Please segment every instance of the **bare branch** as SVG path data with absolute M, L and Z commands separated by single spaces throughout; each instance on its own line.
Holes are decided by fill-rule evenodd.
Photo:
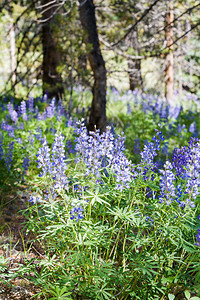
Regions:
M 66 0 L 62 1 L 61 3 L 52 5 L 53 6 L 48 7 L 39 13 L 43 14 L 42 15 L 46 12 L 50 10 L 55 7 L 58 7 L 58 9 L 64 5 L 65 1 Z
M 48 7 L 39 13 L 41 13 L 43 15 L 51 9 L 57 7 L 56 11 L 55 8 L 53 12 L 48 18 L 39 20 L 38 23 L 45 23 L 52 19 L 58 12 L 63 5 L 65 4 L 66 0 L 64 0 L 61 3 L 57 4 L 56 4 L 49 6 L 49 4 L 48 2 Z M 62 13 L 63 16 L 65 16 L 69 14 L 72 8 L 72 4 L 71 6 L 65 13 Z M 50 2 L 52 3 L 55 1 Z M 71 5 L 72 3 L 70 0 Z M 43 5 L 46 6 L 47 6 L 47 5 Z M 40 7 L 42 7 L 41 5 Z
M 115 49 L 113 49 L 112 45 L 107 42 L 108 41 L 102 40 L 104 39 L 100 36 L 99 35 L 99 40 L 107 47 L 110 49 L 111 49 L 116 53 L 128 59 L 136 60 L 140 60 L 146 58 L 146 56 L 135 56 L 127 54 L 122 51 Z
M 31 74 L 31 68 L 28 68 L 27 72 L 22 76 L 20 80 L 16 80 L 15 84 L 8 90 L 7 91 L 5 87 L 4 92 L 4 93 L 7 92 L 9 92 L 22 80 L 29 74 Z M 40 53 L 33 62 L 33 64 L 39 59 L 42 54 L 43 53 Z M 9 82 L 11 79 L 11 75 L 10 75 L 7 81 L 7 84 L 5 86 L 7 87 Z
M 158 34 L 163 31 L 168 27 L 178 20 L 184 15 L 191 12 L 191 11 L 199 6 L 200 6 L 200 1 L 197 5 L 193 5 L 195 6 L 189 8 L 182 13 L 178 16 L 175 18 L 174 17 L 174 21 L 169 23 L 170 24 L 166 25 L 155 33 L 156 34 Z
M 56 3 L 56 0 L 54 0 L 52 1 L 47 3 L 36 7 L 36 9 L 42 9 L 40 8 L 44 9 L 43 8 L 48 6 L 54 3 Z
M 112 44 L 112 46 L 115 46 L 122 42 L 130 33 L 131 31 L 135 29 L 139 22 L 143 20 L 144 16 L 145 18 L 146 16 L 152 9 L 157 3 L 158 2 L 162 0 L 155 0 L 149 7 L 149 8 L 145 10 L 143 15 L 133 24 L 122 38 L 115 43 Z
M 192 26 L 191 27 L 191 28 L 179 37 L 169 45 L 162 49 L 161 48 L 161 52 L 165 50 L 165 49 L 172 48 L 170 47 L 177 43 L 177 41 L 179 41 L 181 39 L 194 29 L 198 27 L 200 24 L 200 22 L 198 22 L 198 23 Z

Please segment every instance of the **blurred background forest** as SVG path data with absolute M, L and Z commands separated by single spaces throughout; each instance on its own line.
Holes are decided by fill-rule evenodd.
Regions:
M 155 1 L 143 0 L 95 0 L 94 4 L 95 8 L 95 21 L 90 15 L 89 26 L 93 31 L 97 24 L 97 35 L 96 44 L 100 43 L 100 47 L 97 51 L 101 52 L 106 67 L 107 87 L 115 88 L 120 91 L 135 90 L 137 89 L 157 94 L 161 96 L 166 96 L 168 102 L 173 100 L 174 94 L 181 96 L 186 91 L 200 96 L 200 41 L 199 20 L 200 5 L 199 1 L 191 0 L 180 1 L 166 0 Z M 79 86 L 83 88 L 93 88 L 95 77 L 88 54 L 93 51 L 93 42 L 87 38 L 87 29 L 81 21 L 81 10 L 87 2 L 93 5 L 93 1 L 55 0 L 44 0 L 38 1 L 22 0 L 16 1 L 3 0 L 0 7 L 0 91 L 20 98 L 31 94 L 35 97 L 47 92 L 50 97 L 63 98 L 69 97 L 73 90 Z

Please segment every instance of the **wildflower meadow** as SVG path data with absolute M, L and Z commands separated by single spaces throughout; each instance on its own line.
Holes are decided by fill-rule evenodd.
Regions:
M 0 255 L 0 282 L 5 286 L 11 284 L 13 279 L 22 278 L 37 288 L 34 299 L 116 299 L 120 300 L 133 299 L 147 300 L 200 299 L 200 143 L 199 139 L 200 121 L 199 116 L 200 108 L 199 101 L 195 96 L 187 95 L 182 99 L 177 98 L 173 105 L 167 105 L 165 100 L 153 95 L 137 91 L 120 94 L 117 90 L 112 89 L 107 92 L 108 102 L 107 107 L 109 123 L 105 132 L 101 134 L 99 130 L 87 133 L 85 111 L 89 94 L 77 90 L 72 91 L 76 102 L 70 113 L 64 102 L 48 99 L 48 97 L 19 100 L 6 97 L 1 98 L 0 160 L 1 208 L 6 205 L 6 195 L 14 194 L 26 196 L 22 200 L 27 207 L 18 213 L 26 217 L 23 227 L 27 235 L 31 233 L 32 239 L 29 245 L 24 245 L 24 261 L 13 269 L 7 257 Z M 31 244 L 38 241 L 43 252 L 37 257 L 29 258 L 28 254 L 32 251 Z M 78 101 L 81 92 L 85 101 Z

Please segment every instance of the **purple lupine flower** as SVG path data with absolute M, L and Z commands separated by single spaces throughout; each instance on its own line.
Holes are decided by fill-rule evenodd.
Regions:
M 71 153 L 74 154 L 75 152 L 74 146 L 73 145 L 71 141 L 67 141 L 66 144 L 66 148 L 68 153 L 71 154 Z
M 111 168 L 111 172 L 112 170 L 116 179 L 117 184 L 115 188 L 121 191 L 125 188 L 123 187 L 130 188 L 131 177 L 130 164 L 130 163 L 123 153 L 121 153 L 123 152 L 119 153 L 114 157 Z
M 72 208 L 70 212 L 70 216 L 71 214 L 70 218 L 71 220 L 76 219 L 77 223 L 80 219 L 83 219 L 83 213 L 82 215 L 83 210 L 81 206 L 78 207 L 76 206 Z
M 181 111 L 182 107 L 180 106 L 175 106 L 175 107 L 171 105 L 169 107 L 169 118 L 174 119 L 176 120 L 178 117 Z
M 22 176 L 24 179 L 24 176 L 28 170 L 29 166 L 29 163 L 30 161 L 28 157 L 25 157 L 22 164 L 23 173 Z
M 198 234 L 196 235 L 197 241 L 198 242 L 194 244 L 197 246 L 200 246 L 200 227 L 198 230 L 197 228 L 197 232 Z
M 141 161 L 142 165 L 145 165 L 146 169 L 145 174 L 142 175 L 145 175 L 148 169 L 152 170 L 155 169 L 155 165 L 153 162 L 156 155 L 157 157 L 157 151 L 160 150 L 160 140 L 164 141 L 164 139 L 161 131 L 156 130 L 156 135 L 153 136 L 152 141 L 154 142 L 147 142 L 146 146 L 145 144 L 143 151 L 139 154 L 141 154 Z M 141 165 L 137 168 L 141 169 Z
M 65 156 L 63 139 L 64 139 L 61 135 L 56 134 L 54 142 L 52 147 L 52 151 L 50 151 L 50 149 L 47 145 L 45 140 L 43 146 L 43 147 L 39 150 L 37 155 L 38 161 L 38 168 L 42 168 L 42 173 L 41 171 L 40 176 L 45 176 L 47 175 L 53 181 L 52 185 L 52 189 L 51 196 L 54 195 L 55 197 L 55 191 L 56 189 L 59 193 L 62 189 L 68 189 L 68 181 L 65 172 L 67 168 L 67 166 L 65 162 Z
M 147 103 L 145 102 L 143 102 L 142 105 L 142 109 L 144 113 L 146 113 L 148 109 Z
M 132 114 L 132 111 L 130 103 L 127 103 L 127 114 Z
M 52 118 L 54 115 L 56 107 L 55 104 L 55 100 L 53 99 L 50 104 L 47 108 L 46 110 L 46 114 L 47 118 Z
M 186 128 L 185 127 L 185 125 L 181 126 L 180 122 L 177 126 L 177 132 L 180 133 L 181 133 L 182 129 Z M 184 126 L 184 127 L 183 128 L 183 126 Z
M 43 102 L 47 103 L 48 97 L 47 93 L 45 94 L 44 95 L 42 99 Z
M 15 124 L 18 120 L 18 116 L 17 112 L 13 109 L 13 105 L 10 103 L 8 103 L 7 106 L 11 119 Z
M 62 100 L 59 100 L 57 107 L 57 112 L 58 116 L 63 116 L 65 113 L 65 108 L 62 102 Z
M 157 155 L 157 151 L 155 150 L 157 150 L 154 144 L 154 143 L 151 142 L 146 145 L 144 145 L 144 149 L 143 150 L 140 154 L 141 154 L 141 162 L 145 164 L 149 165 L 153 164 L 154 157 Z
M 159 197 L 159 202 L 162 203 L 165 201 L 167 205 L 170 205 L 172 203 L 176 196 L 175 187 L 174 185 L 175 177 L 172 171 L 173 168 L 171 163 L 168 161 L 167 161 L 164 166 L 164 170 L 160 170 L 160 172 L 162 175 L 160 177 L 160 187 L 161 193 Z
M 5 156 L 5 161 L 7 169 L 10 170 L 12 165 L 13 157 L 13 151 L 14 145 L 14 141 L 13 141 L 9 143 L 7 147 L 7 152 Z
M 11 112 L 13 109 L 13 106 L 10 102 L 7 104 L 7 108 L 10 114 L 10 110 Z
M 21 114 L 24 121 L 27 121 L 28 119 L 26 111 L 26 102 L 24 101 L 22 101 L 20 107 Z
M 1 161 L 4 157 L 3 143 L 3 133 L 0 133 L 0 159 Z
M 28 109 L 30 113 L 33 113 L 34 111 L 34 99 L 31 95 L 28 100 Z
M 82 123 L 79 128 L 75 129 L 79 136 L 76 139 L 75 149 L 77 152 L 77 162 L 83 160 L 87 166 L 86 175 L 92 174 L 99 179 L 101 179 L 101 171 L 107 174 L 107 170 L 109 167 L 116 178 L 117 184 L 117 189 L 122 189 L 129 186 L 128 184 L 131 180 L 130 170 L 128 161 L 123 153 L 124 149 L 124 138 L 119 136 L 116 140 L 111 130 L 112 129 L 108 127 L 106 131 L 102 135 L 98 129 L 96 132 L 90 132 L 90 135 L 88 135 L 86 127 Z
M 39 127 L 35 130 L 39 133 L 35 134 L 35 138 L 38 140 L 41 140 L 42 138 L 42 129 Z
M 153 218 L 149 217 L 151 216 L 146 216 L 145 221 L 151 224 L 151 226 L 154 222 Z
M 46 136 L 45 136 L 41 139 L 41 143 L 42 145 L 47 143 Z
M 24 130 L 24 125 L 25 124 L 21 123 L 18 125 L 18 129 L 23 130 Z
M 54 188 L 60 191 L 62 189 L 68 189 L 68 180 L 65 174 L 65 172 L 67 168 L 67 166 L 65 162 L 65 156 L 64 143 L 63 144 L 64 137 L 60 135 L 62 134 L 57 135 L 56 133 L 55 138 L 52 148 L 52 155 L 51 159 L 52 163 L 52 171 L 54 182 Z
M 15 136 L 15 132 L 14 134 L 15 128 L 15 127 L 6 123 L 3 119 L 1 125 L 2 130 L 3 130 L 7 131 L 10 137 L 14 138 Z
M 42 120 L 42 116 L 40 112 L 38 112 L 37 116 L 37 120 L 40 121 Z
M 37 156 L 38 168 L 42 168 L 42 170 L 39 176 L 41 177 L 44 176 L 48 175 L 52 173 L 52 164 L 50 158 L 50 149 L 46 142 L 47 141 L 45 141 L 42 148 L 40 148 L 36 156 Z
M 47 189 L 44 195 L 44 199 L 47 201 L 51 200 L 49 201 L 51 201 L 56 199 L 57 195 L 56 190 L 55 191 L 54 186 L 50 186 L 52 187 L 49 187 L 48 191 Z
M 57 131 L 57 129 L 51 127 L 49 130 L 50 133 L 51 131 L 54 135 Z
M 24 114 L 26 114 L 26 102 L 24 101 L 22 101 L 20 107 L 21 112 L 22 116 Z
M 190 149 L 194 147 L 198 146 L 199 140 L 198 138 L 192 137 L 191 137 L 188 144 L 190 145 L 188 146 Z
M 162 152 L 164 155 L 168 155 L 169 154 L 168 147 L 168 143 L 167 144 L 166 142 L 162 148 Z
M 192 155 L 192 151 L 193 147 L 197 147 L 198 145 L 199 139 L 197 138 L 191 138 L 189 142 L 189 143 L 188 147 L 185 146 L 179 149 L 177 148 L 174 149 L 173 157 L 172 158 L 172 163 L 174 170 L 175 168 L 176 174 L 177 176 L 183 178 L 185 177 L 185 168 L 188 163 L 191 159 Z
M 189 132 L 190 132 L 194 134 L 196 130 L 196 122 L 194 122 L 190 124 L 189 128 Z
M 169 110 L 168 106 L 162 104 L 160 114 L 160 118 L 163 119 L 168 119 Z
M 29 199 L 29 203 L 32 204 L 41 203 L 42 201 L 41 197 L 31 196 Z
M 199 195 L 200 194 L 199 190 L 200 184 L 200 152 L 199 145 L 197 146 L 192 148 L 191 151 L 192 156 L 191 157 L 190 162 L 189 160 L 186 166 L 185 177 L 187 180 L 187 182 L 185 192 L 188 196 L 189 197 L 185 200 L 185 204 L 187 205 L 190 205 L 191 207 L 195 207 L 194 202 L 190 200 L 195 199 L 196 199 L 197 195 Z
M 190 158 L 190 149 L 187 148 L 189 147 L 183 147 L 179 149 L 177 148 L 175 148 L 173 153 L 172 162 L 173 167 L 175 170 L 177 176 L 183 178 L 185 173 L 184 169 L 187 163 Z
M 17 138 L 16 140 L 18 142 L 16 143 L 23 144 L 23 142 L 21 138 Z
M 180 200 L 183 194 L 182 185 L 180 184 L 178 185 L 177 185 L 176 200 L 179 204 L 180 207 L 184 208 L 185 207 L 185 203 L 184 205 L 183 201 Z
M 42 120 L 46 120 L 47 116 L 47 112 L 45 111 L 42 113 L 42 117 L 41 115 Z
M 184 195 L 187 195 L 187 198 L 183 201 L 184 200 L 180 201 L 177 199 L 180 198 L 183 193 L 183 189 L 181 187 L 176 189 L 178 190 L 176 191 L 180 190 L 180 197 L 176 198 L 182 208 L 186 206 L 196 207 L 193 200 L 200 194 L 199 190 L 200 184 L 200 155 L 199 140 L 196 138 L 191 138 L 188 147 L 183 147 L 180 149 L 175 149 L 172 160 L 173 166 L 176 172 L 176 175 L 181 178 L 185 180 L 185 186 Z
M 73 123 L 72 118 L 70 118 L 67 122 L 67 127 L 71 127 Z
M 5 120 L 2 120 L 1 124 L 1 128 L 2 130 L 6 130 L 5 127 L 6 129 L 6 124 Z
M 18 105 L 15 110 L 16 110 L 19 117 L 21 116 L 21 109 L 20 105 Z

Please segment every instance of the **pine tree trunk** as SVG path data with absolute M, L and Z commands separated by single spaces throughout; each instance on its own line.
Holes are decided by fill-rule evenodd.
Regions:
M 140 89 L 141 91 L 143 88 L 143 83 L 141 73 L 141 60 L 129 60 L 128 62 L 129 78 L 129 82 L 130 90 Z
M 43 94 L 47 93 L 49 98 L 55 97 L 57 100 L 62 98 L 64 95 L 64 90 L 61 75 L 58 73 L 57 68 L 60 62 L 60 56 L 52 26 L 54 19 L 54 7 L 51 7 L 51 0 L 43 0 L 42 3 L 43 7 L 42 8 L 43 13 L 42 14 L 42 34 L 43 56 Z
M 169 47 L 169 52 L 166 56 L 165 63 L 166 63 L 165 74 L 165 96 L 168 104 L 169 103 L 173 101 L 174 91 L 174 66 L 173 47 L 171 44 L 173 43 L 173 24 L 174 18 L 172 2 L 170 0 L 169 6 L 169 10 L 166 14 L 166 25 L 165 34 L 166 42 L 166 46 Z
M 95 7 L 92 0 L 79 0 L 79 10 L 81 23 L 83 27 L 86 32 L 86 42 L 89 50 L 87 54 L 88 58 L 90 64 L 94 75 L 93 96 L 92 105 L 89 119 L 88 128 L 89 131 L 94 131 L 95 127 L 101 130 L 101 132 L 105 131 L 107 122 L 106 117 L 106 80 L 107 80 L 105 63 L 101 51 L 98 36 L 95 13 Z
M 141 60 L 133 60 L 129 59 L 128 62 L 128 68 L 129 80 L 130 90 L 141 89 L 143 89 L 143 82 L 141 72 Z M 129 38 L 128 42 L 129 46 L 130 47 L 134 49 L 134 53 L 135 55 L 139 55 L 139 46 L 137 33 L 137 29 L 135 29 L 135 30 Z

